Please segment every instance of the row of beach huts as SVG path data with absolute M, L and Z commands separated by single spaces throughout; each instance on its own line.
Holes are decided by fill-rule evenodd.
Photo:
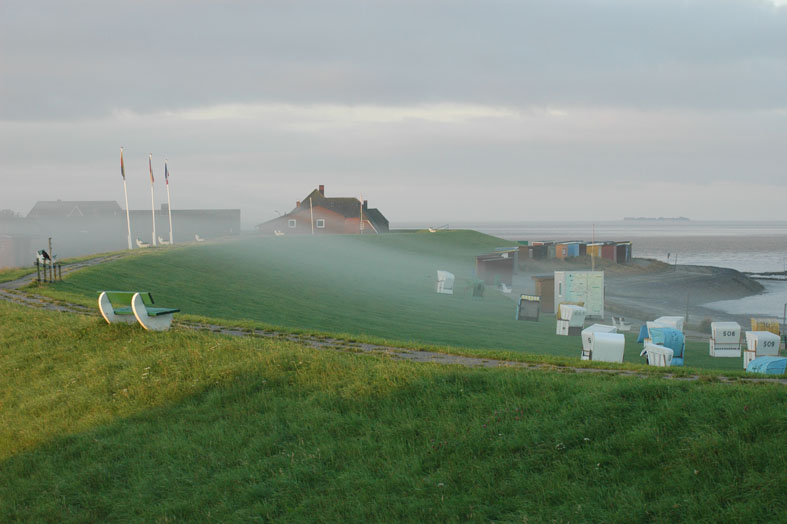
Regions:
M 511 287 L 514 275 L 518 271 L 520 262 L 527 260 L 547 260 L 551 259 L 566 260 L 577 257 L 588 256 L 606 260 L 619 264 L 629 264 L 632 259 L 632 242 L 609 241 L 599 242 L 571 241 L 519 241 L 517 245 L 495 248 L 492 252 L 476 255 L 475 276 L 489 285 L 498 285 L 502 283 Z
M 591 242 L 578 240 L 574 241 L 519 241 L 519 257 L 537 260 L 557 259 L 562 260 L 584 256 L 589 256 L 610 261 L 619 264 L 627 264 L 631 262 L 632 256 L 632 243 L 628 241 L 613 241 Z

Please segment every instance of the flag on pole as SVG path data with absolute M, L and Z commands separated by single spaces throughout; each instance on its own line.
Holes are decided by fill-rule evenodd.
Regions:
M 121 174 L 124 181 L 125 181 L 125 174 L 123 156 L 123 149 L 121 146 L 120 151 L 120 162 Z
M 152 152 L 149 156 L 149 168 L 151 183 L 152 185 L 154 182 L 154 178 L 152 168 Z
M 165 158 L 165 170 L 164 174 L 165 178 L 165 184 L 168 185 L 168 172 L 167 161 Z

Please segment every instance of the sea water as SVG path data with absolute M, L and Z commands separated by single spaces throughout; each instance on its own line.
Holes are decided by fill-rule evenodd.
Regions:
M 448 224 L 449 229 L 472 229 L 511 241 L 526 240 L 531 241 L 560 240 L 605 241 L 632 241 L 632 257 L 650 258 L 670 263 L 723 267 L 751 273 L 787 272 L 787 222 L 705 221 L 683 220 L 620 220 L 598 222 L 582 221 L 491 222 L 479 223 L 460 222 Z M 763 281 L 765 293 L 743 299 L 711 303 L 705 305 L 728 313 L 766 315 L 781 318 L 787 298 L 787 281 Z M 427 228 L 428 224 L 392 224 L 391 228 Z

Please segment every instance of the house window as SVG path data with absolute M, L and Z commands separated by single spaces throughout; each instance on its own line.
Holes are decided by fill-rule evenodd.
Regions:
M 316 219 L 316 227 L 319 228 L 325 228 L 325 219 Z
M 291 228 L 295 228 L 297 224 L 296 219 L 288 219 L 288 227 Z

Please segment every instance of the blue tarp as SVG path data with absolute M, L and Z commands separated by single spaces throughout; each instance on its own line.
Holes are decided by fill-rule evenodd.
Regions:
M 644 343 L 645 339 L 648 338 L 648 334 L 647 325 L 643 324 L 640 329 L 637 341 L 639 343 Z
M 769 356 L 764 356 L 756 358 L 749 363 L 746 369 L 747 372 L 761 373 L 766 374 L 784 374 L 787 367 L 787 357 Z
M 672 366 L 682 366 L 684 362 L 685 338 L 680 331 L 673 328 L 652 328 L 650 332 L 652 343 L 672 349 L 673 353 Z

